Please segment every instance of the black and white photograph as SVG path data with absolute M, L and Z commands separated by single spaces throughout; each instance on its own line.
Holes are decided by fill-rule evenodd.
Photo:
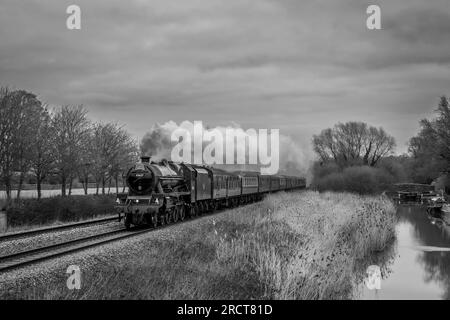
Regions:
M 166 302 L 165 315 L 178 319 L 231 318 L 249 319 L 278 317 L 284 307 L 302 308 L 302 300 L 450 300 L 450 0 L 127 0 L 0 0 L 0 300 L 138 300 L 147 302 L 147 310 Z

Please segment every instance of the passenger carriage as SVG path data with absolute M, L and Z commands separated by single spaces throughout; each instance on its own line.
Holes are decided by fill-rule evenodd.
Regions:
M 280 177 L 276 175 L 272 175 L 271 177 L 270 175 L 270 192 L 275 192 L 280 190 Z
M 258 175 L 257 173 L 249 172 L 245 172 L 247 173 L 242 173 L 240 174 L 241 182 L 241 193 L 242 197 L 241 199 L 241 203 L 245 203 L 249 202 L 254 201 L 257 199 L 259 183 L 258 182 Z
M 270 188 L 271 176 L 269 175 L 259 175 L 258 178 L 259 185 L 259 189 L 258 191 L 263 194 L 269 192 L 270 192 Z

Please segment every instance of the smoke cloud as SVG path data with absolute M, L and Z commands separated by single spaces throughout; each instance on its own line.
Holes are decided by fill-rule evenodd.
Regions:
M 163 159 L 171 159 L 171 155 L 173 148 L 181 141 L 171 141 L 172 133 L 177 130 L 181 130 L 189 133 L 193 140 L 198 139 L 203 142 L 203 151 L 210 142 L 203 141 L 202 137 L 194 136 L 194 126 L 192 122 L 184 121 L 179 125 L 173 121 L 169 121 L 163 124 L 156 123 L 143 137 L 140 144 L 140 148 L 143 155 L 151 156 L 153 161 L 157 161 Z M 312 160 L 312 155 L 310 151 L 306 150 L 296 143 L 291 136 L 280 134 L 279 135 L 279 169 L 278 174 L 302 176 L 306 176 Z M 248 153 L 252 152 L 248 147 L 245 151 L 246 164 L 213 164 L 214 167 L 230 171 L 242 171 L 240 170 L 260 172 L 261 168 L 261 164 L 248 164 L 250 157 L 258 155 Z M 202 125 L 203 133 L 218 130 L 225 138 L 227 129 L 232 129 L 246 137 L 246 141 L 248 144 L 248 131 L 244 129 L 237 123 L 226 126 L 209 127 Z M 238 143 L 233 143 L 235 161 L 237 156 L 239 147 Z M 224 161 L 226 157 L 225 152 L 228 141 L 224 141 L 223 149 L 224 153 L 223 157 Z M 194 159 L 194 149 L 192 147 L 190 159 Z M 270 146 L 270 135 L 269 133 L 268 143 Z M 269 154 L 272 152 L 269 145 Z

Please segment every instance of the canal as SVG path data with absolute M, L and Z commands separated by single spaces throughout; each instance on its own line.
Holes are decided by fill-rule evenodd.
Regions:
M 440 220 L 428 216 L 424 206 L 404 206 L 400 205 L 397 210 L 399 220 L 396 229 L 396 239 L 388 249 L 374 262 L 369 263 L 379 265 L 381 272 L 380 289 L 370 289 L 362 282 L 358 287 L 356 297 L 362 299 L 450 299 L 450 227 Z

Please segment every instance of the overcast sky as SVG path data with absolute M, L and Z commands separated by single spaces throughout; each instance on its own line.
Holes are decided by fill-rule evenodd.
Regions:
M 283 134 L 292 135 L 301 145 L 309 145 L 313 134 L 340 121 L 360 120 L 376 126 L 382 126 L 397 139 L 399 153 L 406 150 L 406 142 L 418 129 L 418 120 L 431 115 L 441 95 L 450 95 L 450 0 L 335 1 L 262 0 L 62 1 L 32 1 L 2 0 L 0 6 L 0 85 L 31 90 L 51 105 L 85 104 L 94 120 L 117 121 L 124 124 L 131 133 L 140 137 L 156 122 L 198 120 L 209 126 L 224 125 L 234 122 L 246 128 L 279 128 Z M 66 30 L 66 7 L 71 4 L 80 5 L 82 12 L 82 29 L 77 31 Z M 366 7 L 371 4 L 379 4 L 382 11 L 382 30 L 366 30 Z

